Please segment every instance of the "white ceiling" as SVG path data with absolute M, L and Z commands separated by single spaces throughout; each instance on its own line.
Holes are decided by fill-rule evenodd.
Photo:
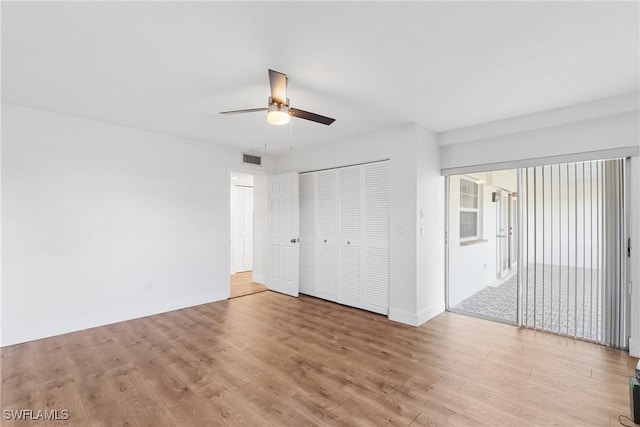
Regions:
M 218 111 L 265 106 L 269 92 L 267 71 L 268 67 L 288 74 L 291 106 L 336 118 L 334 125 L 326 126 L 294 119 L 291 132 L 295 148 L 347 138 L 413 122 L 440 132 L 637 91 L 639 70 L 639 2 L 325 2 L 276 3 L 160 2 L 23 2 L 2 2 L 2 101 L 144 129 L 160 133 L 258 150 L 267 142 L 268 152 L 276 154 L 289 150 L 289 127 L 267 127 L 264 113 L 221 117 Z

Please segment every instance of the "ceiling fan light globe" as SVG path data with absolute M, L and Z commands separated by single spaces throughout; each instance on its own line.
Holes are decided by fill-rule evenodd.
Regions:
M 269 124 L 276 125 L 282 125 L 286 124 L 290 121 L 290 117 L 288 112 L 281 109 L 276 109 L 272 110 L 270 109 L 267 116 L 267 120 Z

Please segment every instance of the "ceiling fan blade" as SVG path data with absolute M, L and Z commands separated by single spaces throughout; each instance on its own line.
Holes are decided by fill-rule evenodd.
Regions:
M 302 110 L 294 108 L 290 108 L 289 111 L 291 116 L 294 117 L 308 120 L 323 124 L 328 125 L 332 124 L 335 120 L 335 119 Z
M 287 87 L 287 75 L 270 69 L 268 69 L 271 92 L 271 96 L 272 100 L 281 104 L 287 105 L 287 95 L 286 91 Z
M 262 111 L 266 111 L 269 109 L 265 108 L 254 108 L 250 109 L 236 110 L 220 112 L 220 114 L 234 114 L 249 113 Z

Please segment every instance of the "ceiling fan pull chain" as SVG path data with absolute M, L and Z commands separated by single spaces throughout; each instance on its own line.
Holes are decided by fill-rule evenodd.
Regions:
M 292 131 L 292 127 L 293 121 L 290 121 L 289 124 L 289 129 L 290 147 L 290 151 L 294 150 L 293 149 Z
M 265 153 L 267 150 L 268 130 L 268 123 L 265 119 L 264 124 L 265 122 L 264 142 L 264 147 Z

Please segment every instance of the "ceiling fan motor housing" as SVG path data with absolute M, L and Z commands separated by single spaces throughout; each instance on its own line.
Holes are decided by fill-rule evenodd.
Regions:
M 289 122 L 290 109 L 289 108 L 289 100 L 290 99 L 286 98 L 286 104 L 283 104 L 276 101 L 273 101 L 272 97 L 269 97 L 269 103 L 267 119 L 269 123 L 276 125 L 280 125 L 285 124 Z
M 282 107 L 286 107 L 288 110 L 289 104 L 289 98 L 286 98 L 286 104 L 283 104 L 277 101 L 273 100 L 273 99 L 270 95 L 268 99 L 269 111 L 272 111 L 271 107 L 276 106 Z

